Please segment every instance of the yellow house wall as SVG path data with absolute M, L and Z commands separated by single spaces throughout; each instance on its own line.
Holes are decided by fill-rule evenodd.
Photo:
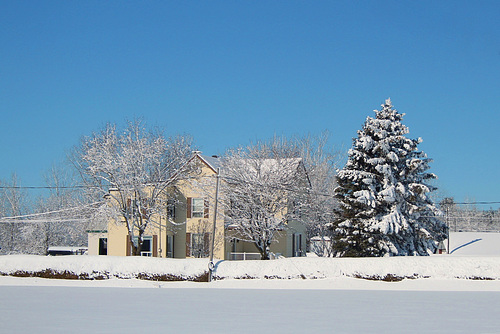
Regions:
M 157 226 L 150 225 L 145 232 L 144 236 L 152 236 L 156 235 L 158 243 L 157 254 L 158 257 L 166 258 L 168 254 L 167 253 L 168 250 L 167 245 L 168 235 L 173 236 L 174 240 L 173 255 L 174 258 L 185 258 L 185 253 L 186 245 L 185 241 L 186 225 L 181 223 L 185 221 L 182 214 L 179 217 L 179 210 L 176 210 L 175 225 L 171 223 L 163 216 L 160 221 L 159 217 L 155 217 L 156 221 L 161 222 L 162 227 L 160 235 L 160 228 Z
M 166 217 L 153 216 L 152 220 L 162 224 L 161 235 L 159 226 L 150 223 L 143 236 L 157 236 L 157 249 L 152 251 L 158 256 L 167 257 L 167 234 L 174 234 L 173 230 L 177 232 L 174 237 L 174 257 L 185 257 L 185 227 L 173 227 Z M 128 240 L 127 242 L 128 231 L 125 222 L 117 223 L 111 220 L 108 224 L 108 255 L 117 256 L 126 256 L 127 254 Z M 176 223 L 180 223 L 179 219 L 176 219 Z M 111 197 L 111 206 L 113 201 Z M 97 246 L 97 253 L 98 251 L 98 244 Z
M 212 233 L 213 227 L 213 217 L 215 210 L 215 193 L 216 185 L 215 172 L 210 168 L 200 161 L 199 162 L 200 172 L 198 180 L 206 180 L 203 184 L 204 191 L 197 190 L 200 186 L 199 181 L 190 181 L 180 182 L 177 187 L 184 197 L 182 200 L 183 204 L 178 211 L 183 212 L 183 217 L 186 222 L 186 233 L 199 233 L 202 231 L 205 233 Z M 208 218 L 186 218 L 186 213 L 187 207 L 186 202 L 188 197 L 195 198 L 207 198 L 209 202 L 209 207 Z M 214 254 L 214 258 L 221 259 L 225 259 L 224 224 L 223 215 L 219 213 L 217 218 L 216 225 Z M 190 242 L 188 240 L 184 240 L 184 254 L 186 254 L 186 242 Z M 222 210 L 222 208 L 219 204 L 218 210 Z
M 291 251 L 287 254 L 288 244 L 288 239 L 292 237 L 287 235 L 286 231 L 280 231 L 275 237 L 276 241 L 271 244 L 270 251 L 276 255 L 291 256 Z M 236 253 L 260 253 L 254 243 L 242 241 L 241 240 L 236 242 Z M 226 243 L 227 252 L 226 257 L 231 259 L 230 254 L 232 251 L 232 243 L 229 237 Z
M 118 224 L 114 222 L 110 222 L 108 225 L 108 255 L 113 256 L 126 256 L 127 246 L 127 238 L 128 232 L 126 226 L 123 224 Z
M 275 254 L 287 257 L 293 257 L 293 234 L 302 234 L 302 245 L 301 249 L 306 250 L 306 229 L 304 225 L 296 221 L 289 221 L 285 230 L 279 231 L 275 236 L 275 241 L 271 244 L 270 251 Z M 237 241 L 235 252 L 238 253 L 258 253 L 257 248 L 253 242 Z M 234 231 L 229 231 L 227 240 L 226 241 L 226 259 L 231 259 L 230 253 L 233 252 L 233 244 L 231 241 L 232 236 L 238 237 Z

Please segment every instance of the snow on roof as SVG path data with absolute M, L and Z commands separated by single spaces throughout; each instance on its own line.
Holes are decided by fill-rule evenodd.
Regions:
M 50 246 L 48 249 L 48 251 L 73 251 L 86 250 L 89 248 L 87 247 L 82 247 L 64 246 Z
M 198 154 L 199 157 L 211 168 L 215 171 L 217 171 L 217 168 L 220 168 L 222 164 L 221 161 L 222 160 L 220 157 L 216 156 L 209 156 Z
M 268 171 L 284 167 L 292 171 L 294 171 L 298 169 L 302 163 L 303 158 L 287 158 L 283 159 L 259 159 L 260 168 Z M 197 151 L 197 156 L 211 168 L 216 172 L 218 167 L 222 169 L 224 167 L 224 163 L 222 158 L 218 156 L 210 156 L 202 155 Z M 239 159 L 243 163 L 251 167 L 251 162 L 255 159 Z
M 328 236 L 315 236 L 311 238 L 311 241 L 330 241 L 330 237 Z

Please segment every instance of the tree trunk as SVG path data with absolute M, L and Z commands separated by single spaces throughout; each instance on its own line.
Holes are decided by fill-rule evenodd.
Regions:
M 134 242 L 134 238 L 132 233 L 129 233 L 129 244 L 131 248 L 131 255 L 134 256 L 140 256 L 141 254 L 142 243 L 143 243 L 141 239 L 142 233 L 140 233 L 138 237 L 137 246 Z
M 259 247 L 259 246 L 256 242 L 255 244 L 258 250 L 261 255 L 261 260 L 270 260 L 270 252 L 269 245 L 267 245 L 263 247 Z

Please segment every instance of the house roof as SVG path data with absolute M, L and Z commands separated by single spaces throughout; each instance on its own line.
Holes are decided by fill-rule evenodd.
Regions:
M 216 173 L 218 168 L 223 169 L 224 165 L 222 157 L 217 156 L 212 156 L 202 155 L 200 151 L 196 151 L 190 161 L 196 157 L 197 157 L 211 169 Z M 291 170 L 295 170 L 302 169 L 305 175 L 307 182 L 310 183 L 308 174 L 303 163 L 303 158 L 287 158 L 286 161 L 287 161 L 286 165 Z M 263 164 L 260 166 L 271 170 L 277 167 L 278 162 L 274 159 L 263 159 Z
M 217 171 L 217 169 L 222 167 L 222 165 L 221 158 L 217 156 L 209 156 L 198 154 L 198 157 L 204 162 L 215 172 Z

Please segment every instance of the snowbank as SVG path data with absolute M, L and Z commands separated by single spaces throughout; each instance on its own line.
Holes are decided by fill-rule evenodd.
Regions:
M 325 279 L 350 277 L 392 281 L 407 278 L 462 279 L 483 279 L 500 280 L 500 257 L 484 257 L 439 255 L 441 256 L 421 257 L 359 258 L 293 258 L 264 261 L 217 261 L 215 275 L 219 280 L 238 279 Z M 60 278 L 98 279 L 119 278 L 125 279 L 138 278 L 157 280 L 192 280 L 205 274 L 208 269 L 208 259 L 163 259 L 140 257 L 80 256 L 62 256 L 54 257 L 23 255 L 0 256 L 0 274 L 8 276 L 31 276 L 46 277 L 35 273 L 72 273 L 76 277 L 61 276 Z
M 216 278 L 223 281 L 249 279 L 281 280 L 311 280 L 349 278 L 362 278 L 375 280 L 396 281 L 403 279 L 420 279 L 455 280 L 459 279 L 476 280 L 500 280 L 500 233 L 470 233 L 465 232 L 450 234 L 450 249 L 455 251 L 450 255 L 438 255 L 427 257 L 352 258 L 323 258 L 313 257 L 281 259 L 268 261 L 216 261 Z M 122 279 L 141 279 L 163 281 L 175 281 L 180 280 L 201 281 L 205 278 L 208 268 L 208 259 L 164 259 L 140 257 L 84 256 L 50 256 L 10 255 L 0 257 L 0 275 L 9 276 L 28 276 L 66 278 L 92 280 L 117 278 Z
M 63 278 L 96 279 L 119 278 L 125 279 L 138 278 L 152 278 L 164 275 L 176 275 L 170 280 L 194 280 L 207 271 L 207 261 L 204 259 L 191 259 L 187 260 L 175 259 L 165 259 L 142 257 L 85 256 L 55 256 L 15 255 L 9 255 L 7 256 L 0 256 L 0 274 L 11 276 L 34 276 L 45 277 L 50 275 L 50 272 L 55 273 L 60 273 Z M 75 277 L 70 277 L 72 273 Z

